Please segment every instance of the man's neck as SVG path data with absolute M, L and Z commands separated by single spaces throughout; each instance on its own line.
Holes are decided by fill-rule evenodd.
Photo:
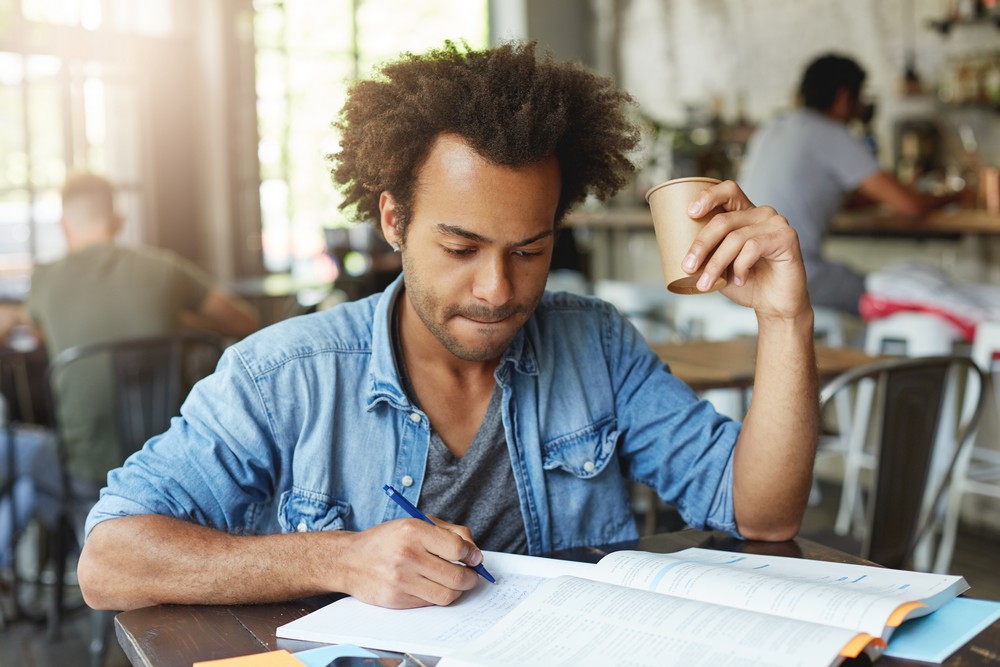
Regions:
M 67 236 L 67 249 L 69 253 L 74 253 L 79 252 L 96 245 L 105 244 L 113 242 L 114 237 L 104 233 L 83 233 L 77 232 Z

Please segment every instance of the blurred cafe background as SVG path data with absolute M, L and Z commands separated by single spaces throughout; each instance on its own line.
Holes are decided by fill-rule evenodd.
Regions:
M 60 227 L 60 188 L 72 169 L 88 169 L 111 179 L 125 223 L 119 243 L 166 248 L 190 260 L 258 308 L 264 324 L 380 291 L 399 271 L 398 261 L 369 226 L 349 226 L 337 208 L 341 196 L 330 185 L 328 155 L 338 147 L 333 122 L 351 82 L 371 76 L 375 65 L 404 51 L 422 51 L 451 39 L 482 48 L 508 38 L 534 39 L 559 58 L 577 60 L 611 77 L 632 94 L 643 138 L 635 181 L 609 203 L 586 202 L 569 217 L 549 286 L 602 296 L 616 304 L 655 345 L 754 334 L 755 325 L 709 297 L 674 297 L 666 292 L 644 193 L 654 184 L 684 175 L 736 178 L 755 128 L 793 106 L 802 69 L 815 57 L 832 51 L 852 57 L 868 72 L 862 95 L 875 114 L 850 128 L 868 142 L 883 167 L 908 186 L 932 194 L 965 193 L 946 215 L 968 222 L 930 232 L 866 208 L 848 210 L 824 248 L 828 255 L 869 273 L 899 262 L 921 261 L 959 279 L 1000 287 L 1000 6 L 997 0 L 172 0 L 0 0 L 0 305 L 23 303 L 34 267 L 64 257 L 67 248 Z M 994 573 L 978 579 L 1000 596 L 994 561 L 1000 550 L 1000 475 L 994 497 L 966 498 L 954 569 L 978 567 Z M 864 347 L 868 321 L 836 314 L 820 319 L 826 343 Z M 814 510 L 831 519 L 841 472 L 820 463 Z M 996 449 L 996 403 L 991 393 L 979 444 Z M 708 393 L 721 406 L 738 413 L 747 397 Z M 968 353 L 971 338 L 949 333 L 945 342 Z M 647 497 L 637 494 L 637 514 L 660 511 Z M 662 529 L 656 516 L 644 525 Z
M 418 51 L 454 38 L 477 48 L 507 37 L 536 39 L 558 57 L 576 59 L 612 77 L 635 96 L 644 133 L 638 177 L 613 205 L 637 205 L 650 184 L 684 175 L 735 176 L 754 126 L 792 105 L 802 67 L 816 55 L 834 50 L 854 57 L 869 72 L 864 94 L 878 111 L 864 128 L 884 167 L 926 192 L 973 186 L 1000 163 L 1000 34 L 995 1 L 849 0 L 839 3 L 784 0 L 558 0 L 542 3 L 513 0 L 337 1 L 251 0 L 5 0 L 0 11 L 0 298 L 17 300 L 25 294 L 32 265 L 62 256 L 58 191 L 70 167 L 86 167 L 113 179 L 127 224 L 120 241 L 171 248 L 248 293 L 287 293 L 371 271 L 373 240 L 361 231 L 330 232 L 344 226 L 324 157 L 336 147 L 337 136 L 330 126 L 350 81 L 371 75 L 373 65 L 404 50 Z M 654 282 L 657 275 L 655 249 L 638 242 L 626 247 L 630 261 L 588 257 L 587 276 Z M 961 244 L 922 243 L 903 248 L 993 278 L 991 267 L 965 265 Z M 853 262 L 884 261 L 885 247 L 839 240 L 832 252 L 850 254 Z M 581 252 L 600 255 L 609 248 L 589 246 L 584 232 Z M 654 255 L 630 257 L 644 248 Z M 320 295 L 302 290 L 305 301 Z

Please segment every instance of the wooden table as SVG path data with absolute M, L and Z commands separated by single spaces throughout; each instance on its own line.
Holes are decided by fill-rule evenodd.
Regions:
M 304 647 L 301 642 L 291 643 L 275 639 L 275 629 L 334 600 L 338 596 L 323 596 L 290 603 L 249 606 L 198 606 L 164 605 L 120 613 L 116 618 L 116 633 L 124 651 L 135 667 L 188 667 L 196 661 L 245 655 L 283 648 L 297 650 Z M 595 562 L 611 551 L 636 548 L 654 552 L 670 552 L 694 546 L 705 548 L 817 559 L 837 562 L 864 563 L 861 559 L 802 538 L 780 543 L 741 541 L 720 534 L 689 530 L 650 536 L 633 542 L 597 548 L 579 549 L 556 553 L 555 557 Z M 1000 620 L 964 646 L 944 664 L 952 667 L 971 665 L 1000 665 Z M 917 663 L 884 657 L 877 664 L 890 667 Z
M 724 388 L 745 389 L 753 385 L 755 367 L 756 339 L 751 336 L 720 341 L 698 341 L 653 345 L 653 349 L 670 368 L 673 373 L 696 391 Z M 821 381 L 829 379 L 843 371 L 878 359 L 856 348 L 817 346 L 815 350 L 818 374 Z

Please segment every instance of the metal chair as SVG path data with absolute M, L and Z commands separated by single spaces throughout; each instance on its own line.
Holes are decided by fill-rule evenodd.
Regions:
M 97 343 L 70 348 L 57 355 L 48 366 L 49 385 L 58 423 L 59 393 L 75 371 L 88 364 L 105 364 L 111 380 L 112 394 L 110 398 L 121 461 L 142 447 L 149 438 L 166 430 L 195 382 L 213 371 L 223 350 L 220 339 L 201 334 L 183 332 L 144 338 Z M 72 478 L 67 466 L 69 454 L 65 440 L 59 437 L 59 456 L 63 471 L 66 494 L 63 505 L 61 528 L 54 531 L 53 551 L 57 564 L 54 596 L 50 606 L 49 635 L 58 638 L 64 607 L 63 592 L 64 576 L 72 538 L 82 545 L 82 528 L 87 514 L 97 497 L 79 494 L 80 485 Z M 95 612 L 92 640 L 90 648 L 91 664 L 96 667 L 102 664 L 113 617 L 112 612 Z M 107 397 L 95 395 L 95 410 L 108 410 Z
M 38 347 L 27 351 L 0 345 L 0 389 L 6 413 L 1 421 L 7 444 L 5 466 L 8 476 L 5 480 L 0 477 L 0 497 L 9 499 L 7 507 L 12 531 L 17 527 L 19 510 L 15 490 L 17 465 L 16 432 L 18 426 L 25 424 L 48 428 L 52 426 L 46 398 L 47 390 L 44 384 L 47 359 L 44 348 Z M 21 605 L 16 545 L 11 545 L 12 549 L 10 567 L 13 574 L 10 584 L 11 609 L 9 615 L 0 607 L 0 626 L 21 619 L 38 620 L 35 615 Z
M 941 573 L 947 572 L 950 567 L 964 496 L 975 495 L 1000 500 L 1000 449 L 997 444 L 998 425 L 997 421 L 1000 405 L 994 373 L 996 356 L 1000 353 L 1000 322 L 982 322 L 977 326 L 971 353 L 972 358 L 989 379 L 986 403 L 990 406 L 984 416 L 992 419 L 984 419 L 971 443 L 963 449 L 956 464 L 954 481 L 950 488 L 943 530 L 942 543 L 937 555 L 934 571 Z M 969 405 L 970 397 L 965 397 L 966 410 L 970 409 Z
M 921 357 L 952 354 L 962 335 L 954 326 L 932 313 L 902 312 L 867 322 L 865 329 L 865 351 L 870 355 L 896 354 L 911 357 Z M 860 476 L 862 470 L 874 468 L 872 452 L 862 449 L 859 443 L 859 435 L 844 441 L 841 446 L 845 460 L 844 486 L 836 521 L 836 531 L 843 535 L 848 533 L 852 524 L 862 523 L 860 496 Z M 837 407 L 838 423 L 842 433 L 850 432 L 855 426 L 860 432 L 866 428 L 873 399 L 871 382 L 863 382 L 858 386 L 854 407 L 846 410 L 842 408 L 843 398 Z M 950 421 L 950 428 L 941 429 L 940 446 L 948 449 L 956 425 L 958 393 L 952 392 L 946 397 L 945 419 Z
M 864 512 L 862 557 L 892 568 L 930 569 L 930 562 L 913 563 L 919 545 L 931 544 L 943 518 L 943 498 L 951 482 L 955 463 L 974 433 L 983 407 L 985 375 L 970 358 L 961 356 L 936 356 L 880 360 L 845 372 L 825 385 L 821 392 L 820 402 L 823 407 L 844 392 L 869 389 L 871 397 L 870 419 L 854 421 L 850 439 L 849 452 L 871 451 L 875 463 Z M 957 420 L 947 413 L 955 404 L 951 397 L 964 390 L 967 406 Z M 946 441 L 951 447 L 941 447 Z

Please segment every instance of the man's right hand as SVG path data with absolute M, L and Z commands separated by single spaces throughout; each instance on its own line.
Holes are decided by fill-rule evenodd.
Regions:
M 434 519 L 435 525 L 409 518 L 390 521 L 355 534 L 343 544 L 337 560 L 341 567 L 338 589 L 371 604 L 392 608 L 408 608 L 432 605 L 447 605 L 455 601 L 461 594 L 477 586 L 479 574 L 459 562 L 474 566 L 482 562 L 482 552 L 475 546 L 468 528 Z

